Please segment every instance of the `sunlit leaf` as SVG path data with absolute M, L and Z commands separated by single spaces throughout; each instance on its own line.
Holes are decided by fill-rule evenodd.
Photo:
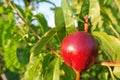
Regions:
M 74 22 L 73 13 L 70 7 L 70 3 L 69 5 L 68 0 L 62 0 L 62 8 L 64 16 L 65 24 L 66 29 L 67 33 L 70 33 L 75 31 L 75 27 Z
M 120 30 L 119 32 L 120 27 L 119 22 L 119 18 L 117 16 L 119 12 L 116 10 L 113 11 L 114 8 L 113 8 L 109 6 L 110 7 L 102 7 L 102 12 L 105 23 L 109 23 L 111 30 L 115 33 L 118 38 L 119 36 Z M 116 15 L 116 13 L 117 13 L 117 14 Z M 107 31 L 107 30 L 106 29 L 106 31 Z
M 53 75 L 53 80 L 60 80 L 60 60 L 61 59 L 57 58 L 55 63 Z
M 34 57 L 27 66 L 27 69 L 24 75 L 25 75 L 23 79 L 26 80 L 35 80 L 37 76 L 41 76 L 40 75 L 39 73 L 42 66 L 40 62 L 42 59 L 43 58 L 35 57 Z
M 110 19 L 112 23 L 118 26 L 119 26 L 118 23 L 116 16 L 117 15 L 114 15 L 110 7 L 104 7 L 103 9 L 107 15 L 109 19 Z
M 94 30 L 95 29 L 97 24 L 98 24 L 100 17 L 100 9 L 99 0 L 90 0 L 89 14 L 89 16 L 91 20 L 92 26 L 92 30 Z
M 113 71 L 114 75 L 118 78 L 120 79 L 120 67 L 115 67 Z
M 14 21 L 14 15 L 11 11 L 8 15 L 9 16 L 6 16 L 2 17 L 2 18 L 4 22 L 3 24 L 1 22 L 0 26 L 1 24 L 3 25 L 1 26 L 0 27 L 3 28 L 4 31 L 3 31 L 1 38 L 2 36 L 2 47 L 4 51 L 4 57 L 3 58 L 5 62 L 5 65 L 10 71 L 23 70 L 25 66 L 22 66 L 20 62 L 18 60 L 16 52 L 18 45 L 20 36 L 17 32 L 17 28 Z
M 80 6 L 84 3 L 83 2 L 82 0 L 81 1 L 75 0 L 71 0 L 73 9 L 75 9 L 75 13 L 78 14 L 80 13 L 81 9 L 82 6 Z
M 19 61 L 18 61 L 16 52 L 18 44 L 18 39 L 10 39 L 12 40 L 8 40 L 8 44 L 9 44 L 11 45 L 6 45 L 4 56 L 4 58 L 6 65 L 9 70 L 14 71 L 17 69 L 18 69 L 18 70 L 23 68 L 26 66 L 22 66 Z
M 107 57 L 108 55 L 109 60 L 112 61 L 116 61 L 118 56 L 120 55 L 120 40 L 115 37 L 111 35 L 109 35 L 104 32 L 99 32 L 95 31 L 94 33 L 93 31 L 93 35 L 96 37 L 101 48 L 106 54 Z
M 60 40 L 61 41 L 62 41 L 66 34 L 65 25 L 63 13 L 61 8 L 55 8 L 55 23 L 58 36 Z

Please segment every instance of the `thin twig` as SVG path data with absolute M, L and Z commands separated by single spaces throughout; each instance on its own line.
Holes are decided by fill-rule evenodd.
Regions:
M 99 62 L 95 64 L 99 64 L 105 66 L 120 66 L 120 62 Z
M 7 80 L 7 78 L 5 74 L 3 72 L 1 75 L 2 80 Z
M 57 57 L 61 57 L 61 55 L 53 48 L 51 46 L 47 44 L 46 47 L 47 47 L 52 50 L 52 51 Z
M 41 38 L 32 28 L 29 23 L 25 20 L 21 14 L 14 6 L 11 2 L 10 0 L 8 2 L 8 3 L 10 6 L 16 13 L 23 21 L 28 27 L 35 35 L 38 39 L 42 39 Z
M 115 80 L 115 77 L 114 77 L 112 69 L 111 70 L 110 66 L 108 66 L 108 69 L 110 73 L 112 80 Z

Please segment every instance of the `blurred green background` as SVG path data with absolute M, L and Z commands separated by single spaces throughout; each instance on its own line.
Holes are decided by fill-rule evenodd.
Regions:
M 90 28 L 89 32 L 95 37 L 98 42 L 99 46 L 99 53 L 98 58 L 96 62 L 103 62 L 107 61 L 114 62 L 120 62 L 120 6 L 120 0 L 0 0 L 0 80 L 75 80 L 75 72 L 63 62 L 62 58 L 57 57 L 56 55 L 56 51 L 60 56 L 60 48 L 61 42 L 65 36 L 71 33 L 76 31 L 76 26 L 81 32 L 83 29 L 84 21 L 83 16 L 88 15 L 90 23 Z M 81 73 L 81 76 L 82 80 L 120 80 L 120 67 L 118 66 L 103 66 L 99 64 L 95 64 L 87 70 Z

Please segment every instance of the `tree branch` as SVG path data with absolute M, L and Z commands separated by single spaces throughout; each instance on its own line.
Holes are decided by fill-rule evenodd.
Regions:
M 34 31 L 29 23 L 25 20 L 21 14 L 15 7 L 11 2 L 12 1 L 8 0 L 8 3 L 10 6 L 16 13 L 23 21 L 27 26 L 34 34 L 38 39 L 40 39 L 42 38 L 38 35 L 40 34 L 38 34 Z M 56 56 L 61 57 L 59 53 L 49 45 L 47 43 L 46 45 L 47 47 L 52 50 L 52 51 Z
M 95 64 L 99 64 L 105 66 L 120 66 L 120 62 L 99 62 Z

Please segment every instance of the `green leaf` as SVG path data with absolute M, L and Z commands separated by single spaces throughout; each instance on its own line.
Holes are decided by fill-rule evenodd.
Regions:
M 116 77 L 120 79 L 120 67 L 114 67 L 114 68 L 113 72 Z
M 71 0 L 73 9 L 75 9 L 77 15 L 78 14 L 79 14 L 81 10 L 81 6 L 82 7 L 81 5 L 83 4 L 83 1 L 81 0 L 82 1 L 75 0 Z
M 58 36 L 60 40 L 61 41 L 62 41 L 66 34 L 65 25 L 63 13 L 61 8 L 60 7 L 56 7 L 58 8 L 55 8 L 55 21 L 56 29 Z
M 24 75 L 24 80 L 35 80 L 36 77 L 40 76 L 40 73 L 39 73 L 42 66 L 40 62 L 41 60 L 42 62 L 42 58 L 38 57 L 34 57 L 27 66 L 27 69 Z M 38 80 L 38 79 L 37 78 L 37 80 Z
M 51 61 L 47 67 L 44 77 L 44 80 L 53 80 L 53 74 L 55 62 L 56 62 L 56 58 L 52 59 Z
M 105 11 L 104 14 L 105 12 L 111 22 L 117 26 L 120 26 L 118 24 L 119 22 L 116 17 L 116 14 L 113 14 L 112 9 L 109 7 L 103 7 L 102 9 Z
M 120 40 L 115 37 L 111 35 L 109 35 L 104 32 L 99 32 L 95 31 L 94 33 L 93 31 L 93 34 L 96 38 L 98 41 L 101 48 L 106 54 L 107 57 L 108 55 L 109 60 L 111 61 L 115 61 L 118 59 L 116 58 L 120 56 Z
M 92 25 L 92 29 L 93 31 L 96 27 L 96 26 L 98 23 L 100 19 L 100 8 L 99 1 L 97 0 L 90 0 L 89 14 L 89 16 L 91 20 Z
M 5 53 L 4 54 L 4 61 L 5 59 L 6 66 L 9 70 L 13 71 L 21 69 L 21 70 L 24 69 L 25 66 L 21 65 L 17 57 L 16 51 L 17 49 L 18 44 L 18 40 L 19 38 L 18 37 L 14 38 L 16 37 L 13 38 L 9 40 L 8 39 L 8 43 L 6 43 L 10 45 L 6 45 L 5 50 L 4 48 Z
M 31 50 L 31 52 L 36 53 L 34 54 L 39 54 L 41 50 L 47 43 L 55 34 L 56 33 L 56 29 L 54 28 L 51 29 L 45 33 L 43 37 L 39 40 L 38 41 L 33 47 Z
M 18 29 L 15 24 L 14 18 L 14 14 L 10 12 L 8 12 L 10 13 L 6 15 L 8 16 L 4 16 L 0 19 L 0 22 L 2 18 L 2 21 L 5 21 L 2 23 L 0 23 L 0 27 L 4 29 L 3 30 L 1 33 L 2 35 L 1 34 L 2 42 L 3 56 L 4 61 L 5 63 L 5 67 L 11 71 L 15 71 L 18 70 L 16 71 L 22 70 L 26 67 L 22 65 L 21 64 L 18 59 L 17 56 L 16 52 L 18 45 L 20 37 L 21 36 L 17 33 Z
M 66 30 L 68 34 L 72 32 L 75 32 L 76 28 L 75 30 L 74 18 L 73 17 L 74 15 L 72 11 L 68 2 L 68 0 L 62 0 L 62 8 L 64 16 L 65 24 Z
M 61 72 L 61 80 L 74 80 L 75 78 L 75 73 L 72 68 L 68 66 L 64 63 L 62 63 L 61 68 L 63 70 L 60 70 L 64 72 Z
M 48 55 L 44 56 L 44 59 L 42 63 L 42 74 L 44 75 L 45 74 L 46 70 L 48 67 L 48 66 L 54 58 L 55 55 L 51 54 L 47 54 Z
M 102 12 L 104 20 L 105 21 L 107 21 L 104 23 L 109 23 L 109 25 L 111 29 L 116 35 L 118 38 L 119 36 L 120 30 L 119 32 L 120 27 L 119 23 L 119 19 L 117 15 L 119 15 L 119 12 L 116 10 L 112 10 L 115 9 L 109 6 L 104 6 L 106 7 L 102 7 Z M 106 29 L 106 31 L 107 31 L 107 30 Z
M 80 4 L 82 4 L 80 6 L 81 10 L 79 15 L 82 19 L 84 17 L 82 16 L 86 16 L 84 15 L 89 14 L 90 2 L 87 0 L 80 0 Z
M 118 0 L 114 0 L 114 2 L 115 2 L 117 6 L 119 11 L 120 11 L 120 1 Z
M 44 14 L 39 14 L 41 13 L 38 14 L 34 16 L 36 19 L 38 21 L 43 33 L 45 33 L 48 29 L 48 25 L 46 20 L 44 16 L 42 15 Z
M 60 80 L 60 58 L 57 58 L 55 63 L 53 75 L 53 80 Z
M 17 57 L 20 63 L 24 65 L 25 65 L 29 62 L 30 54 L 30 47 L 29 46 L 25 46 L 25 44 L 23 45 L 24 44 L 20 44 L 17 49 L 16 51 L 17 53 Z

